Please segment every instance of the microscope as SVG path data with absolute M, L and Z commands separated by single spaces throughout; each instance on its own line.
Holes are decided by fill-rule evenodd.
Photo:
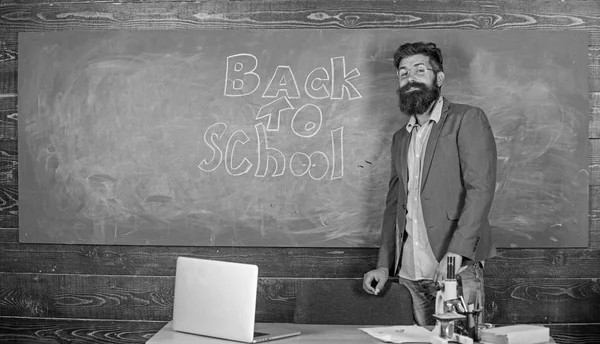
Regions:
M 439 327 L 439 333 L 442 343 L 454 343 L 471 344 L 478 339 L 476 331 L 477 324 L 475 323 L 474 318 L 481 310 L 473 310 L 465 304 L 463 297 L 459 293 L 459 282 L 455 275 L 455 261 L 454 257 L 447 257 L 447 271 L 446 278 L 441 282 L 440 287 L 436 294 L 435 311 L 434 317 L 437 321 L 436 327 Z M 457 332 L 456 322 L 466 320 L 466 329 L 462 334 Z

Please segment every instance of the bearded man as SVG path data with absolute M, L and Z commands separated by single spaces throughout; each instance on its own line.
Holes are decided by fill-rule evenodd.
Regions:
M 442 54 L 434 43 L 415 42 L 401 45 L 394 54 L 394 65 L 397 71 L 399 86 L 397 90 L 400 112 L 409 118 L 408 123 L 394 134 L 391 149 L 391 174 L 385 208 L 377 267 L 364 275 L 363 290 L 376 296 L 390 276 L 399 276 L 399 281 L 411 292 L 415 323 L 422 326 L 435 324 L 435 297 L 441 281 L 447 277 L 447 260 L 454 259 L 455 274 L 462 282 L 462 293 L 467 302 L 484 307 L 483 272 L 484 261 L 496 255 L 488 217 L 495 191 L 497 154 L 494 136 L 486 115 L 480 108 L 451 102 L 440 95 L 445 78 Z

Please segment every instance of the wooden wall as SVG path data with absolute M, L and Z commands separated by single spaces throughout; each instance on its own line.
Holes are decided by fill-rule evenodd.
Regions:
M 415 1 L 331 1 L 327 0 L 283 1 L 120 1 L 111 2 L 84 0 L 0 0 L 0 228 L 0 305 L 0 342 L 26 342 L 61 343 L 70 341 L 87 342 L 142 343 L 171 319 L 175 257 L 183 255 L 259 264 L 260 282 L 257 320 L 265 322 L 291 322 L 297 286 L 301 280 L 317 281 L 322 278 L 341 278 L 358 279 L 375 264 L 377 251 L 372 249 L 198 247 L 164 247 L 20 244 L 18 240 L 17 99 L 18 32 L 62 30 L 240 28 L 432 28 L 502 30 L 514 29 L 553 30 L 588 30 L 590 39 L 590 159 L 591 179 L 589 209 L 590 242 L 587 249 L 519 249 L 501 250 L 499 257 L 490 260 L 486 268 L 486 305 L 489 321 L 500 324 L 517 323 L 543 323 L 549 326 L 558 343 L 600 343 L 600 20 L 600 1 Z

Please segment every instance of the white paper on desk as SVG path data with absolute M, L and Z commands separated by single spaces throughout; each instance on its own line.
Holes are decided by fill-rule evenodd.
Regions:
M 358 328 L 362 331 L 373 337 L 385 342 L 398 343 L 435 343 L 437 336 L 432 332 L 423 327 L 415 325 L 409 326 L 388 326 L 384 327 Z

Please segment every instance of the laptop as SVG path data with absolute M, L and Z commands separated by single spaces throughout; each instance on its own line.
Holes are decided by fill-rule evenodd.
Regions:
M 258 276 L 258 269 L 256 265 L 183 257 L 177 257 L 173 317 L 172 326 L 174 331 L 189 333 L 203 336 L 249 343 L 257 343 L 299 335 L 300 332 L 287 330 L 283 328 L 270 328 L 268 324 L 261 324 L 260 332 L 255 332 L 255 316 Z

